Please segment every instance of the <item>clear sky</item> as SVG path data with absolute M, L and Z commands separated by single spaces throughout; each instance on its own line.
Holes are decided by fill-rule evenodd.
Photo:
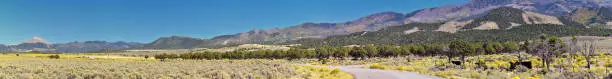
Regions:
M 306 22 L 343 22 L 360 18 L 377 12 L 392 11 L 403 13 L 407 13 L 424 8 L 429 8 L 437 6 L 462 4 L 467 2 L 467 0 L 0 0 L 0 44 L 15 44 L 35 36 L 41 37 L 52 43 L 63 43 L 75 41 L 86 41 L 90 40 L 111 41 L 123 41 L 149 43 L 160 37 L 170 36 L 174 35 L 201 38 L 211 38 L 215 36 L 245 32 L 254 29 L 261 29 L 282 28 L 300 24 Z

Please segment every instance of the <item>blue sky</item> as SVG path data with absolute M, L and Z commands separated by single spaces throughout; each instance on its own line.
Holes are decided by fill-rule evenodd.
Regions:
M 300 24 L 306 22 L 343 22 L 356 19 L 374 13 L 388 11 L 407 13 L 420 9 L 446 5 L 454 5 L 466 3 L 468 0 L 0 0 L 0 44 L 15 44 L 35 36 L 41 37 L 52 43 L 63 43 L 75 41 L 102 40 L 100 41 L 123 41 L 148 43 L 153 41 L 160 37 L 170 36 L 174 35 L 181 36 L 187 36 L 201 38 L 211 38 L 215 36 L 245 32 L 254 29 L 261 29 L 282 28 Z

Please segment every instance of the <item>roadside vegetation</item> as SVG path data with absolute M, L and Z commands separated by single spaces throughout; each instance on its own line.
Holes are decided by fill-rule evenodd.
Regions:
M 455 40 L 448 44 L 413 44 L 401 46 L 383 45 L 371 45 L 338 47 L 324 46 L 312 49 L 305 49 L 293 48 L 289 50 L 270 50 L 248 51 L 216 52 L 196 52 L 180 54 L 159 54 L 154 57 L 158 59 L 185 59 L 204 60 L 231 59 L 285 59 L 293 61 L 300 61 L 303 63 L 308 63 L 318 65 L 358 65 L 369 64 L 368 68 L 407 71 L 414 72 L 446 78 L 521 78 L 525 79 L 552 78 L 570 79 L 583 78 L 603 78 L 608 77 L 610 69 L 612 66 L 612 56 L 598 47 L 596 40 L 584 41 L 579 41 L 575 38 L 568 41 L 564 41 L 554 36 L 540 35 L 539 39 L 520 42 L 469 42 L 461 40 Z

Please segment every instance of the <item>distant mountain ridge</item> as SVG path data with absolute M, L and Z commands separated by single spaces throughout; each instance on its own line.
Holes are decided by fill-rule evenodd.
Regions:
M 404 25 L 403 21 L 407 16 L 403 14 L 394 12 L 381 12 L 364 17 L 360 18 L 361 19 L 340 23 L 306 23 L 298 25 L 280 29 L 260 30 L 253 30 L 248 32 L 235 34 L 231 35 L 224 35 L 215 37 L 211 39 L 173 39 L 176 41 L 183 41 L 192 40 L 199 45 L 192 45 L 195 43 L 183 43 L 188 45 L 184 45 L 172 42 L 162 42 L 172 40 L 167 37 L 163 37 L 154 42 L 144 46 L 143 48 L 182 48 L 205 47 L 213 47 L 229 45 L 244 44 L 273 44 L 282 43 L 294 40 L 297 40 L 305 38 L 324 38 L 328 36 L 337 35 L 343 35 L 352 33 L 356 32 L 367 31 L 374 31 L 391 26 Z
M 247 32 L 230 35 L 223 35 L 208 39 L 195 40 L 197 43 L 189 43 L 153 42 L 143 48 L 185 48 L 214 47 L 241 44 L 276 44 L 289 42 L 304 39 L 323 39 L 330 36 L 345 35 L 364 32 L 372 32 L 393 26 L 397 26 L 415 23 L 440 23 L 440 26 L 432 27 L 421 27 L 411 30 L 405 30 L 405 33 L 412 33 L 423 28 L 431 28 L 436 31 L 454 33 L 463 30 L 483 30 L 508 29 L 517 26 L 539 24 L 550 24 L 580 26 L 586 26 L 608 28 L 612 26 L 612 22 L 609 22 L 605 14 L 609 9 L 604 7 L 612 7 L 612 0 L 472 0 L 465 4 L 444 6 L 418 10 L 408 13 L 386 12 L 377 13 L 363 17 L 359 19 L 340 23 L 306 23 L 281 29 L 259 30 L 254 30 Z M 493 16 L 490 11 L 501 8 L 505 8 L 510 12 L 505 15 Z M 585 17 L 589 19 L 597 18 L 597 21 L 581 22 L 584 19 L 581 13 L 591 14 L 593 13 L 602 15 Z M 497 19 L 491 19 L 491 17 L 511 17 L 511 20 Z M 585 8 L 600 8 L 595 10 L 589 9 L 586 11 L 580 11 Z
M 441 23 L 413 23 L 405 25 L 392 27 L 378 31 L 372 32 L 359 32 L 347 35 L 341 35 L 333 36 L 323 39 L 304 39 L 292 42 L 289 43 L 294 44 L 300 44 L 304 47 L 309 48 L 324 46 L 340 46 L 363 45 L 373 44 L 378 45 L 397 45 L 420 44 L 442 44 L 449 43 L 454 40 L 459 39 L 465 40 L 471 42 L 498 42 L 513 41 L 517 42 L 536 39 L 538 35 L 545 34 L 552 36 L 564 37 L 569 36 L 608 36 L 612 33 L 612 29 L 607 29 L 589 28 L 572 26 L 549 24 L 536 24 L 522 25 L 509 29 L 481 30 L 470 30 L 460 31 L 453 33 L 437 31 L 433 30 Z M 419 30 L 415 32 L 406 33 L 407 30 L 411 30 L 415 28 Z
M 133 42 L 116 42 L 96 41 L 74 42 L 65 43 L 61 44 L 53 44 L 44 40 L 43 38 L 37 37 L 33 37 L 33 38 L 16 45 L 0 45 L 0 52 L 27 52 L 31 51 L 52 52 L 61 52 L 65 53 L 82 52 L 86 52 L 104 50 L 104 49 L 117 50 L 131 48 L 140 47 L 144 44 Z
M 577 25 L 585 26 L 599 28 L 612 28 L 612 10 L 606 7 L 582 7 L 584 8 L 579 8 L 573 11 L 572 13 L 564 15 L 563 18 L 564 19 L 570 20 L 578 24 L 574 24 Z
M 19 44 L 30 43 L 39 43 L 50 44 L 52 44 L 48 42 L 40 37 L 34 37 L 21 43 Z
M 588 7 L 612 7 L 612 0 L 472 0 L 467 3 L 462 5 L 458 5 L 444 6 L 433 8 L 429 8 L 417 11 L 412 17 L 406 19 L 405 23 L 419 22 L 420 23 L 433 23 L 447 21 L 467 19 L 482 15 L 493 9 L 501 7 L 510 7 L 520 9 L 524 11 L 536 12 L 537 13 L 555 16 L 559 16 L 571 13 L 573 11 L 579 8 Z
M 52 44 L 39 37 L 35 37 L 31 39 L 15 45 L 0 45 L 0 51 L 11 52 L 37 51 L 56 52 L 84 52 L 108 49 L 174 49 L 205 48 L 243 44 L 274 44 L 297 43 L 305 43 L 300 41 L 308 41 L 312 39 L 324 42 L 315 42 L 318 43 L 338 43 L 338 40 L 349 40 L 361 42 L 377 43 L 375 41 L 391 41 L 401 43 L 429 43 L 433 40 L 449 40 L 445 36 L 464 36 L 461 34 L 475 34 L 472 32 L 487 32 L 514 33 L 522 30 L 537 29 L 529 31 L 543 31 L 550 32 L 548 29 L 562 30 L 575 29 L 580 29 L 577 33 L 601 28 L 606 31 L 594 33 L 583 33 L 586 35 L 598 35 L 603 33 L 607 33 L 607 30 L 612 29 L 612 0 L 472 0 L 465 4 L 442 6 L 438 7 L 421 9 L 409 13 L 387 12 L 381 12 L 365 16 L 358 19 L 344 22 L 334 23 L 305 23 L 284 28 L 279 28 L 264 30 L 252 30 L 247 32 L 218 36 L 208 39 L 196 38 L 177 36 L 162 37 L 151 43 L 145 44 L 130 42 L 113 42 L 97 41 L 75 42 L 60 44 Z M 558 35 L 564 35 L 568 33 L 551 32 Z M 352 44 L 355 42 L 340 42 L 343 44 Z M 416 42 L 416 40 L 425 40 L 425 42 Z M 440 34 L 439 35 L 423 34 L 424 33 Z M 482 37 L 465 37 L 471 39 Z M 386 35 L 395 37 L 381 37 Z M 419 37 L 426 37 L 429 39 L 422 39 Z M 400 41 L 405 39 L 412 39 L 407 41 Z M 541 26 L 546 27 L 531 27 L 529 26 Z M 537 33 L 535 32 L 523 32 L 526 33 Z M 370 37 L 359 37 L 364 35 Z M 343 38 L 345 37 L 356 37 L 354 38 Z
M 266 44 L 282 43 L 291 40 L 295 40 L 305 38 L 324 38 L 328 36 L 335 35 L 341 35 L 348 34 L 356 32 L 365 31 L 373 31 L 390 26 L 403 25 L 401 24 L 405 24 L 401 21 L 406 17 L 404 14 L 393 12 L 382 12 L 363 17 L 357 20 L 341 23 L 307 23 L 282 29 L 260 30 L 255 30 L 244 33 L 241 33 L 228 36 L 220 37 L 216 37 L 211 40 L 217 41 L 219 42 L 213 42 L 212 46 L 219 45 L 243 44 L 247 43 Z M 212 45 L 205 45 L 202 47 L 209 47 Z
M 186 49 L 196 47 L 199 45 L 203 44 L 207 41 L 210 41 L 206 39 L 193 38 L 189 37 L 177 36 L 171 36 L 169 37 L 163 37 L 159 39 L 154 41 L 153 43 L 146 44 L 141 48 L 148 49 Z
M 460 30 L 483 30 L 504 29 L 510 29 L 521 25 L 538 24 L 550 24 L 565 25 L 565 23 L 557 17 L 553 16 L 546 15 L 533 12 L 525 11 L 519 9 L 508 7 L 498 7 L 500 8 L 493 9 L 483 16 L 468 20 L 462 21 L 450 21 L 445 23 L 440 26 L 436 31 L 440 31 L 445 32 L 454 33 Z
M 468 21 L 442 22 L 440 23 L 414 23 L 398 26 L 389 27 L 378 31 L 368 32 L 358 32 L 346 35 L 340 35 L 332 36 L 322 39 L 303 39 L 291 42 L 291 44 L 300 44 L 304 47 L 313 48 L 311 47 L 330 46 L 338 46 L 361 45 L 373 44 L 380 45 L 397 45 L 420 44 L 427 44 L 448 43 L 456 39 L 460 39 L 472 42 L 495 42 L 514 41 L 518 42 L 527 40 L 538 39 L 538 35 L 544 34 L 561 37 L 570 36 L 608 36 L 612 33 L 612 29 L 602 28 L 596 28 L 585 26 L 570 26 L 558 19 L 563 17 L 554 17 L 521 10 L 519 9 L 507 7 L 501 7 L 492 10 L 485 15 Z

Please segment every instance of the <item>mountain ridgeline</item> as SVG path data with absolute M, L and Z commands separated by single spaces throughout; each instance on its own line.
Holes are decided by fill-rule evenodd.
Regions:
M 463 29 L 472 29 L 477 28 L 477 27 L 482 25 L 486 22 L 493 22 L 497 24 L 498 28 L 503 29 L 510 28 L 508 27 L 512 26 L 512 23 L 521 24 L 526 24 L 526 23 L 523 18 L 522 15 L 524 12 L 523 10 L 507 7 L 499 7 L 501 8 L 494 9 L 489 12 L 486 16 L 479 18 L 474 19 L 474 21 L 466 25 Z
M 144 45 L 142 48 L 149 49 L 185 49 L 197 47 L 199 45 L 206 44 L 204 43 L 210 40 L 204 39 L 194 38 L 188 37 L 176 36 L 172 36 L 170 37 L 163 37 L 157 40 L 152 43 Z
M 360 18 L 361 19 L 356 20 L 342 23 L 306 23 L 281 29 L 259 30 L 253 30 L 248 32 L 235 34 L 231 35 L 224 35 L 215 37 L 211 39 L 203 39 L 183 37 L 184 38 L 178 38 L 177 36 L 167 37 L 163 37 L 154 42 L 144 46 L 143 48 L 168 49 L 174 49 L 200 47 L 214 47 L 230 45 L 245 44 L 277 44 L 305 38 L 324 38 L 328 36 L 337 35 L 344 35 L 357 32 L 366 31 L 376 31 L 380 29 L 392 26 L 402 25 L 404 24 L 402 20 L 407 16 L 403 14 L 399 13 L 391 12 L 383 12 Z
M 305 47 L 316 47 L 329 45 L 330 46 L 362 45 L 372 44 L 381 45 L 395 45 L 418 44 L 425 44 L 448 43 L 453 40 L 460 39 L 466 40 L 472 42 L 490 42 L 513 41 L 523 41 L 527 40 L 536 39 L 538 35 L 545 34 L 553 36 L 579 36 L 583 35 L 588 36 L 604 36 L 612 34 L 612 30 L 610 29 L 590 28 L 560 25 L 546 24 L 541 24 L 523 25 L 510 29 L 482 30 L 469 30 L 452 33 L 430 30 L 432 29 L 422 29 L 422 31 L 416 32 L 409 34 L 405 34 L 403 30 L 421 27 L 426 26 L 430 26 L 434 27 L 441 24 L 417 23 L 419 24 L 413 24 L 398 26 L 383 30 L 374 32 L 363 32 L 346 35 L 333 36 L 323 39 L 304 39 L 291 43 L 298 43 Z
M 87 52 L 105 50 L 118 50 L 132 48 L 137 48 L 142 46 L 144 44 L 133 42 L 116 42 L 96 41 L 74 42 L 55 44 L 50 43 L 39 37 L 35 37 L 29 40 L 28 40 L 16 45 L 0 45 L 0 52 L 29 52 L 33 51 L 46 52 L 61 52 L 70 53 Z
M 290 27 L 265 30 L 254 30 L 247 32 L 230 35 L 223 35 L 208 39 L 190 38 L 186 37 L 171 39 L 174 37 L 165 37 L 144 46 L 141 48 L 166 49 L 181 49 L 190 48 L 213 47 L 242 44 L 302 44 L 306 46 L 335 45 L 390 44 L 395 45 L 399 44 L 422 43 L 444 43 L 454 39 L 466 39 L 470 41 L 519 41 L 530 39 L 540 34 L 548 34 L 558 36 L 583 35 L 601 35 L 610 34 L 609 30 L 612 26 L 611 10 L 607 7 L 612 7 L 612 1 L 608 0 L 472 0 L 465 4 L 443 6 L 418 10 L 409 13 L 383 12 L 374 14 L 354 20 L 340 23 L 306 23 Z
M 391 45 L 414 44 L 437 43 L 445 43 L 455 39 L 464 39 L 473 42 L 500 41 L 520 41 L 531 39 L 540 34 L 547 34 L 555 36 L 560 36 L 587 35 L 598 36 L 609 35 L 612 28 L 612 0 L 471 0 L 465 4 L 442 6 L 438 7 L 421 9 L 409 13 L 387 12 L 382 12 L 373 14 L 350 21 L 335 23 L 305 23 L 289 27 L 264 30 L 257 30 L 229 35 L 223 35 L 208 39 L 185 37 L 178 36 L 162 37 L 151 43 L 145 44 L 130 42 L 114 42 L 96 41 L 74 42 L 59 44 L 53 44 L 45 41 L 41 38 L 36 38 L 14 45 L 0 45 L 0 52 L 25 52 L 32 51 L 55 52 L 80 52 L 97 51 L 107 49 L 111 50 L 132 49 L 175 49 L 208 48 L 247 44 L 301 44 L 305 47 L 328 45 L 338 46 L 349 45 L 380 44 Z
M 301 44 L 305 47 L 334 46 L 359 45 L 375 44 L 378 45 L 394 45 L 417 44 L 448 43 L 453 40 L 460 39 L 466 40 L 472 42 L 492 42 L 515 41 L 522 41 L 534 39 L 541 34 L 545 34 L 555 36 L 608 36 L 612 33 L 612 29 L 602 28 L 593 28 L 586 26 L 575 26 L 563 25 L 568 23 L 564 23 L 555 17 L 538 15 L 534 17 L 530 16 L 529 13 L 518 9 L 507 7 L 502 7 L 491 10 L 487 15 L 477 18 L 472 21 L 464 21 L 469 23 L 465 25 L 460 25 L 453 27 L 446 27 L 446 23 L 414 23 L 386 28 L 375 32 L 360 32 L 347 35 L 341 35 L 333 36 L 323 39 L 303 39 L 290 43 L 296 43 Z M 449 28 L 462 29 L 450 32 L 447 30 L 439 30 L 445 28 Z M 494 27 L 496 28 L 482 29 L 477 29 L 484 27 Z M 492 23 L 492 26 L 486 23 Z
M 601 28 L 606 28 L 610 29 L 612 24 L 612 23 L 609 22 L 612 22 L 612 12 L 609 8 L 603 7 L 586 7 L 582 8 L 579 8 L 575 10 L 570 14 L 565 15 L 564 14 L 563 19 L 567 19 L 572 21 L 570 22 L 575 22 L 574 25 L 586 26 L 590 27 Z

